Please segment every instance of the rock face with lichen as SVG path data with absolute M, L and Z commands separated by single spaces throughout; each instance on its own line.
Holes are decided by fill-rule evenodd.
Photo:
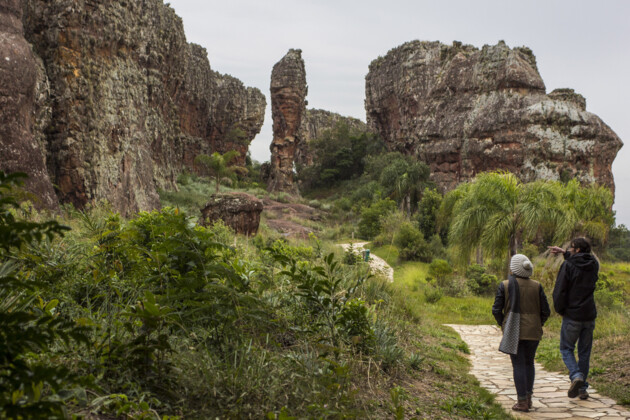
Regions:
M 34 138 L 42 140 L 49 175 L 56 187 L 59 200 L 81 207 L 90 202 L 106 198 L 122 214 L 159 207 L 158 188 L 172 188 L 179 173 L 186 167 L 192 168 L 196 154 L 240 150 L 243 162 L 249 143 L 260 130 L 264 119 L 265 99 L 259 90 L 245 87 L 238 79 L 212 71 L 204 48 L 186 42 L 181 19 L 161 0 L 130 0 L 124 1 L 94 0 L 79 2 L 72 0 L 23 0 L 25 37 L 42 60 L 46 76 L 33 93 L 38 98 L 45 98 L 35 112 L 48 109 L 49 121 L 35 118 L 30 122 Z
M 37 60 L 23 34 L 22 15 L 20 0 L 6 0 L 0 8 L 0 169 L 6 173 L 17 172 L 24 172 L 31 176 L 26 181 L 25 187 L 35 195 L 33 201 L 36 207 L 54 209 L 58 207 L 58 202 L 46 169 L 46 156 L 37 136 L 35 135 L 37 119 L 45 120 L 46 112 L 42 111 L 40 98 L 35 96 L 39 84 L 45 85 L 45 76 L 41 63 Z M 45 95 L 44 87 L 40 86 L 39 91 Z
M 222 193 L 218 194 L 213 194 L 208 202 L 201 210 L 202 215 L 199 221 L 201 225 L 207 226 L 218 220 L 222 220 L 225 224 L 233 229 L 237 233 L 243 234 L 251 236 L 256 234 L 260 223 L 260 215 L 263 210 L 263 202 L 254 196 L 243 193 Z
M 586 100 L 571 89 L 558 89 L 546 95 L 544 83 L 538 72 L 535 58 L 530 49 L 524 47 L 511 49 L 502 42 L 479 49 L 456 42 L 449 46 L 436 42 L 415 41 L 401 45 L 371 63 L 366 78 L 366 109 L 368 126 L 381 134 L 390 149 L 415 155 L 429 164 L 434 181 L 444 190 L 450 190 L 460 182 L 473 178 L 477 173 L 490 170 L 510 170 L 526 182 L 538 179 L 563 179 L 575 178 L 582 182 L 597 182 L 615 190 L 611 165 L 623 142 L 599 117 L 586 111 Z
M 303 117 L 298 136 L 300 140 L 295 153 L 295 164 L 301 166 L 309 166 L 313 164 L 313 155 L 309 145 L 311 141 L 320 138 L 328 130 L 332 130 L 339 124 L 345 124 L 352 133 L 359 133 L 367 131 L 367 125 L 362 121 L 355 118 L 343 116 L 339 114 L 324 110 L 318 109 L 307 109 Z
M 293 178 L 293 168 L 296 151 L 300 142 L 299 131 L 305 111 L 307 90 L 305 66 L 299 49 L 291 49 L 279 62 L 275 64 L 272 71 L 270 87 L 273 125 L 273 140 L 271 146 L 271 161 L 270 178 L 268 184 L 269 192 L 281 191 L 293 194 L 298 194 L 297 186 Z

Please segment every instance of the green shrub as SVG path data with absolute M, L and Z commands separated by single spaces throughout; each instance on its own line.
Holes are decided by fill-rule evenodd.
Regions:
M 399 258 L 402 260 L 410 260 L 427 262 L 431 260 L 431 251 L 420 230 L 410 222 L 403 222 L 400 226 L 395 235 L 394 242 L 399 249 Z
M 356 249 L 352 244 L 345 250 L 343 258 L 343 263 L 349 265 L 354 265 L 359 263 L 362 261 L 362 257 L 360 251 L 361 250 Z
M 418 225 L 425 238 L 429 238 L 432 237 L 438 233 L 437 224 L 437 216 L 442 200 L 442 195 L 437 190 L 433 189 L 425 188 L 418 206 L 418 212 L 417 217 Z
M 357 204 L 369 206 L 372 202 L 378 199 L 383 196 L 382 189 L 380 185 L 377 181 L 370 181 L 365 184 L 361 185 L 352 192 L 351 198 L 352 202 Z
M 607 308 L 622 307 L 624 303 L 624 286 L 623 281 L 615 279 L 614 272 L 605 273 L 600 271 L 595 291 L 594 296 L 598 305 Z
M 382 218 L 385 217 L 395 210 L 396 207 L 394 202 L 389 199 L 384 199 L 376 202 L 370 206 L 361 210 L 361 218 L 358 224 L 359 233 L 362 238 L 371 239 L 377 236 L 381 230 Z
M 497 286 L 498 282 L 497 276 L 486 273 L 486 268 L 477 264 L 469 265 L 466 271 L 467 285 L 472 292 L 477 295 L 487 295 L 493 293 Z
M 432 303 L 430 304 L 436 303 L 443 297 L 443 293 L 441 289 L 438 287 L 429 286 L 425 289 L 424 294 L 426 303 Z
M 27 271 L 20 270 L 20 251 L 27 247 L 36 248 L 42 242 L 63 234 L 69 229 L 53 221 L 35 223 L 17 219 L 12 211 L 20 207 L 12 194 L 25 176 L 21 174 L 6 175 L 0 171 L 0 344 L 0 418 L 59 419 L 67 417 L 63 394 L 73 397 L 73 393 L 66 391 L 78 386 L 78 378 L 65 367 L 51 361 L 55 356 L 53 350 L 58 343 L 63 342 L 70 346 L 72 342 L 87 342 L 86 329 L 79 327 L 60 310 L 58 299 L 43 300 L 37 291 L 38 284 L 32 279 Z M 53 358 L 36 357 L 42 353 L 49 353 Z
M 430 263 L 428 272 L 431 277 L 435 278 L 438 286 L 443 287 L 447 286 L 448 280 L 449 275 L 454 271 L 448 262 L 448 261 L 441 259 L 435 259 Z
M 378 246 L 381 245 L 393 245 L 396 237 L 398 233 L 399 228 L 402 224 L 406 222 L 406 216 L 400 211 L 394 211 L 387 216 L 381 219 L 381 226 L 379 234 L 373 239 L 373 244 Z

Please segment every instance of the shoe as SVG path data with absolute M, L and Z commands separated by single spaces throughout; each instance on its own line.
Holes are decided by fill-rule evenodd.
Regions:
M 528 401 L 526 400 L 522 400 L 524 401 L 518 401 L 512 408 L 513 411 L 528 412 L 529 412 Z
M 578 396 L 580 388 L 582 388 L 585 384 L 584 380 L 583 379 L 578 377 L 572 381 L 568 391 L 568 397 L 570 398 L 574 398 Z
M 579 399 L 584 400 L 588 399 L 589 398 L 589 394 L 586 390 L 580 389 L 579 392 Z
M 528 394 L 527 397 L 527 403 L 528 409 L 530 409 L 531 410 L 533 406 L 532 395 L 533 394 Z

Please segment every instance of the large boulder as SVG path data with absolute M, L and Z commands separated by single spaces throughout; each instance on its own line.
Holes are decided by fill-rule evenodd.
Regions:
M 275 64 L 272 71 L 270 87 L 273 125 L 273 139 L 270 147 L 271 153 L 271 171 L 268 186 L 268 190 L 272 192 L 280 191 L 297 194 L 298 190 L 293 178 L 293 169 L 296 151 L 300 142 L 299 131 L 306 108 L 307 85 L 304 61 L 301 56 L 301 49 L 291 49 L 279 62 Z
M 201 210 L 201 217 L 199 223 L 204 226 L 209 225 L 218 220 L 222 220 L 225 224 L 233 229 L 237 233 L 250 236 L 256 234 L 260 223 L 260 215 L 263 209 L 263 202 L 254 196 L 244 193 L 220 193 L 218 194 L 213 194 L 210 199 Z
M 511 49 L 503 42 L 480 49 L 456 42 L 449 46 L 436 42 L 413 41 L 395 48 L 372 62 L 366 80 L 366 109 L 368 127 L 380 133 L 390 149 L 416 156 L 430 165 L 432 178 L 443 191 L 453 189 L 459 182 L 470 180 L 479 172 L 491 170 L 509 170 L 526 182 L 538 179 L 565 180 L 573 177 L 584 183 L 597 182 L 615 190 L 611 165 L 622 143 L 618 136 L 597 116 L 586 111 L 586 99 L 569 89 L 560 89 L 547 94 L 532 51 L 525 47 Z

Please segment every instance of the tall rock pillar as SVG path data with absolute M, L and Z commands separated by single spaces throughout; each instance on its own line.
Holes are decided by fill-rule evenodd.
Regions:
M 291 49 L 279 62 L 275 64 L 272 71 L 270 86 L 273 124 L 273 140 L 271 146 L 271 170 L 268 188 L 270 192 L 284 191 L 293 194 L 298 194 L 297 184 L 293 180 L 293 169 L 296 150 L 300 140 L 298 133 L 306 107 L 307 86 L 306 81 L 305 66 L 299 49 Z
M 58 208 L 58 200 L 54 192 L 45 164 L 45 154 L 33 134 L 33 127 L 37 111 L 35 95 L 36 84 L 44 77 L 29 44 L 23 36 L 22 11 L 20 0 L 6 0 L 0 7 L 0 170 L 7 172 L 25 172 L 30 177 L 26 182 L 26 188 L 35 195 L 34 200 L 35 207 L 53 209 Z

